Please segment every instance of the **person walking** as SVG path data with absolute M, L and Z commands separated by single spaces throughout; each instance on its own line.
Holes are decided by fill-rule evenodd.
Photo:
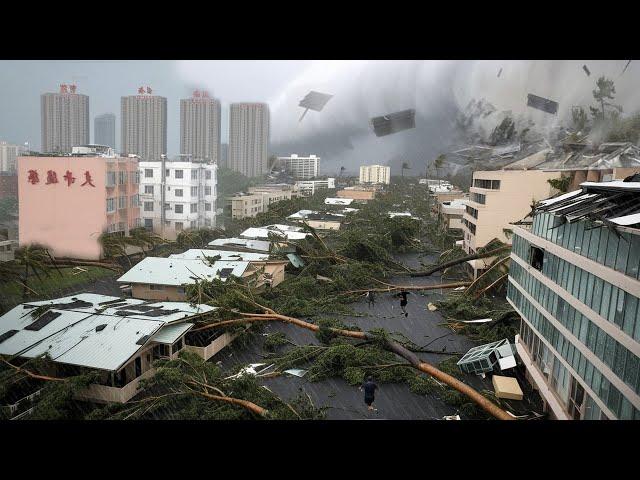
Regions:
M 407 303 L 408 303 L 407 298 L 407 294 L 408 296 L 409 292 L 405 290 L 401 290 L 396 296 L 400 298 L 400 305 L 401 309 L 405 316 L 406 317 L 408 317 L 408 313 L 406 309 Z
M 372 376 L 368 376 L 365 383 L 360 386 L 360 391 L 364 391 L 364 401 L 368 408 L 368 411 L 373 411 L 377 412 L 377 409 L 373 405 L 375 398 L 375 391 L 379 388 L 376 383 L 373 382 Z
M 374 306 L 375 308 L 375 293 L 372 291 L 368 291 L 365 295 L 367 299 L 368 303 L 368 307 Z

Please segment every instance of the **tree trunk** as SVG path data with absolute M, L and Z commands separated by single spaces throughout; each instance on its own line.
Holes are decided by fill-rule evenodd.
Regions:
M 385 339 L 383 347 L 388 350 L 406 359 L 416 369 L 437 379 L 465 395 L 487 412 L 499 420 L 514 420 L 510 415 L 471 387 L 431 365 L 420 360 L 416 355 L 394 340 Z M 227 320 L 209 324 L 192 331 L 195 331 L 226 326 L 263 321 L 279 321 L 296 325 L 315 332 L 319 331 L 320 326 L 291 317 L 275 313 L 272 309 L 262 308 L 273 313 L 259 314 L 244 314 L 246 318 Z M 353 338 L 372 341 L 379 340 L 374 334 L 368 332 L 329 328 L 329 330 L 338 335 Z
M 490 257 L 507 251 L 511 249 L 511 245 L 506 245 L 493 250 L 481 253 L 470 255 L 434 266 L 424 271 L 410 273 L 410 277 L 416 277 L 429 276 L 434 273 L 471 260 Z

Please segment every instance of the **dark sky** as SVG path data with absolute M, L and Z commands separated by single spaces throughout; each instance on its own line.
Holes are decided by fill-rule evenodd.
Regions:
M 286 84 L 308 65 L 307 61 L 92 61 L 0 61 L 0 106 L 0 140 L 21 144 L 28 141 L 33 149 L 40 149 L 40 97 L 42 93 L 59 91 L 59 84 L 76 82 L 79 92 L 90 96 L 91 138 L 93 142 L 93 119 L 98 115 L 109 112 L 116 114 L 116 144 L 120 147 L 120 97 L 135 94 L 140 85 L 150 85 L 155 94 L 167 97 L 168 105 L 168 154 L 174 155 L 179 153 L 179 99 L 189 97 L 194 88 L 207 87 L 212 95 L 222 101 L 222 141 L 226 143 L 228 102 L 255 101 L 268 102 L 281 93 Z

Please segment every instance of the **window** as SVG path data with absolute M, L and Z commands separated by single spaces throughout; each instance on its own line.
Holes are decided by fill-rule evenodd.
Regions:
M 175 193 L 174 191 L 176 197 L 183 197 L 183 190 L 181 189 L 175 189 Z
M 205 173 L 205 179 L 209 180 L 210 178 L 211 180 L 211 172 L 210 170 L 206 170 Z
M 468 206 L 466 206 L 466 212 L 473 217 L 473 218 L 478 219 L 478 210 L 472 207 Z
M 180 231 L 178 230 L 183 230 L 183 223 L 181 222 L 175 222 L 175 230 Z
M 540 271 L 542 268 L 544 260 L 544 250 L 535 246 L 531 246 L 530 260 L 530 264 L 536 269 Z
M 191 196 L 193 197 L 197 197 L 198 193 L 198 187 L 196 186 L 192 186 L 191 189 Z M 193 169 L 192 172 L 194 171 Z
M 499 190 L 500 186 L 500 180 L 491 180 L 479 179 L 475 179 L 474 182 L 474 187 L 480 188 L 487 189 Z
M 144 221 L 144 227 L 150 229 L 154 228 L 153 227 L 153 219 L 147 218 L 145 218 Z
M 176 204 L 174 208 L 175 213 L 183 213 L 183 205 L 181 204 Z
M 183 345 L 182 338 L 177 341 L 177 342 L 173 344 L 172 349 L 172 353 L 174 354 L 181 350 L 183 347 Z
M 106 203 L 106 208 L 107 212 L 114 212 L 116 209 L 116 199 L 114 198 L 107 198 Z
M 119 185 L 123 185 L 127 183 L 128 176 L 126 171 L 119 171 L 118 174 L 118 183 Z
M 145 174 L 145 178 L 152 178 L 153 176 L 153 169 L 146 169 L 144 170 Z
M 158 291 L 166 289 L 164 287 L 164 285 L 150 284 L 149 284 L 149 289 L 152 290 Z
M 197 207 L 198 207 L 197 203 L 194 203 L 190 204 L 190 213 L 197 213 L 198 209 Z
M 206 203 L 204 204 L 205 206 L 205 211 L 211 211 L 211 203 Z
M 140 205 L 139 195 L 137 193 L 136 195 L 132 195 L 130 198 L 130 205 L 132 208 L 139 207 Z
M 136 170 L 131 178 L 132 185 L 133 184 L 139 184 L 140 182 L 140 172 Z
M 183 170 L 179 169 L 181 170 L 176 169 L 174 172 L 174 175 L 176 179 L 182 179 L 183 177 Z
M 170 169 L 166 169 L 165 172 L 165 177 L 169 177 L 170 175 Z
M 190 221 L 190 228 L 193 229 L 197 228 L 197 222 L 195 220 L 191 220 L 193 221 Z
M 118 201 L 118 208 L 119 210 L 127 208 L 127 197 L 125 196 L 119 196 Z
M 116 172 L 107 172 L 106 186 L 108 187 L 112 187 L 115 186 L 116 182 Z
M 198 170 L 194 169 L 192 169 L 191 172 L 191 179 L 193 180 L 197 180 L 198 178 Z
M 205 195 L 211 195 L 211 187 L 209 186 L 205 186 Z
M 169 345 L 160 344 L 159 345 L 155 345 L 153 348 L 153 359 L 157 359 L 170 356 L 169 349 Z
M 486 202 L 486 195 L 477 193 L 472 193 L 471 196 L 471 200 L 477 203 L 481 204 L 485 204 Z
M 147 194 L 154 194 L 154 186 L 152 185 L 145 185 L 144 193 Z
M 144 202 L 144 211 L 147 212 L 151 212 L 154 210 L 153 207 L 153 202 Z

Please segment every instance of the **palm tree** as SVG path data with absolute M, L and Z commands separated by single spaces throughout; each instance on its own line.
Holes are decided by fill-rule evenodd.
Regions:
M 124 236 L 103 232 L 98 239 L 102 247 L 103 255 L 107 258 L 112 258 L 119 256 L 125 256 L 130 266 L 134 266 L 126 251 L 127 245 L 127 241 Z
M 345 170 L 346 170 L 344 166 L 341 166 L 340 169 L 339 177 L 342 177 L 343 174 Z
M 49 271 L 51 266 L 52 258 L 47 249 L 41 245 L 37 244 L 29 244 L 19 248 L 15 252 L 15 262 L 24 267 L 23 290 L 23 298 L 26 299 L 28 287 L 29 269 L 40 280 L 42 280 L 41 273 L 46 276 L 49 276 Z
M 129 231 L 129 237 L 125 237 L 125 242 L 129 245 L 140 247 L 144 256 L 146 256 L 145 246 L 150 250 L 157 245 L 166 242 L 160 236 L 143 227 L 137 227 Z
M 435 159 L 434 163 L 438 178 L 440 178 L 440 170 L 444 164 L 444 163 L 446 159 L 446 155 L 445 154 L 441 154 Z

